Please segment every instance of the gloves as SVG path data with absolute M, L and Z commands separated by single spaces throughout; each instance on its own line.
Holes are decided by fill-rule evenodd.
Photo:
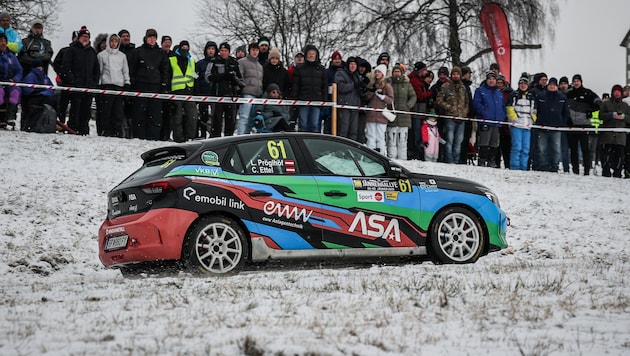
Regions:
M 160 93 L 166 94 L 170 92 L 169 91 L 167 85 L 164 83 L 162 83 L 160 87 Z
M 375 94 L 380 100 L 384 101 L 385 97 L 385 95 L 384 94 L 376 93 Z

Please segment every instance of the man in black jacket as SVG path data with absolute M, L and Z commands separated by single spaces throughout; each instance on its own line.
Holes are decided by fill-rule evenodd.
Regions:
M 170 66 L 166 55 L 157 44 L 157 31 L 153 29 L 147 29 L 144 44 L 132 51 L 128 58 L 132 89 L 137 92 L 158 93 L 168 93 L 171 73 Z M 162 117 L 161 106 L 157 101 L 147 98 L 136 98 L 134 102 L 132 115 L 133 119 L 133 137 L 136 138 L 152 140 L 160 140 L 161 136 Z
M 36 61 L 43 63 L 44 73 L 47 73 L 50 61 L 51 61 L 53 53 L 51 42 L 43 37 L 43 25 L 41 21 L 35 21 L 32 25 L 31 29 L 27 37 L 22 40 L 22 49 L 19 54 L 18 58 L 25 74 L 29 73 L 33 67 L 32 63 Z
M 230 56 L 230 45 L 226 42 L 219 44 L 219 55 L 210 61 L 206 69 L 205 76 L 212 87 L 211 93 L 215 96 L 224 97 L 238 97 L 239 84 L 243 85 L 241 81 L 241 76 L 238 62 L 234 57 Z M 216 104 L 216 111 L 212 117 L 211 137 L 220 137 L 223 131 L 224 136 L 232 136 L 235 128 L 235 114 L 234 105 L 228 101 Z M 225 122 L 225 129 L 223 130 L 223 119 Z
M 319 102 L 326 101 L 328 92 L 328 82 L 326 69 L 320 62 L 319 52 L 315 46 L 308 45 L 304 48 L 305 58 L 305 63 L 295 69 L 292 80 L 292 98 L 300 100 Z M 304 132 L 319 132 L 320 128 L 320 115 L 321 107 L 317 106 L 303 106 L 299 108 L 299 131 Z
M 62 61 L 61 77 L 62 76 L 64 85 L 72 87 L 95 88 L 99 82 L 100 72 L 96 52 L 90 44 L 90 33 L 84 25 L 78 33 L 78 40 L 71 45 L 65 52 Z M 92 94 L 77 92 L 71 92 L 70 97 L 71 107 L 68 124 L 74 130 L 83 135 L 89 135 L 89 121 L 91 117 L 91 112 Z
M 569 125 L 576 128 L 587 128 L 591 127 L 590 120 L 592 116 L 592 112 L 599 111 L 602 101 L 592 90 L 585 88 L 582 84 L 582 77 L 579 73 L 572 77 L 573 84 L 572 89 L 568 91 L 567 96 L 570 115 Z M 592 136 L 595 140 L 597 137 L 586 131 L 569 131 L 567 135 L 570 151 L 572 170 L 574 174 L 579 174 L 579 167 L 578 144 L 580 145 L 583 159 L 584 175 L 589 175 L 592 161 L 589 139 Z

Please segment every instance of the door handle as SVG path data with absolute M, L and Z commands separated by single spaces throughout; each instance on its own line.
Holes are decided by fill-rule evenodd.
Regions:
M 260 190 L 256 190 L 258 191 L 254 191 L 247 194 L 250 196 L 255 197 L 265 197 L 272 196 L 272 193 Z
M 336 191 L 328 191 L 324 193 L 325 196 L 332 197 L 343 197 L 347 196 L 347 193 L 334 190 Z

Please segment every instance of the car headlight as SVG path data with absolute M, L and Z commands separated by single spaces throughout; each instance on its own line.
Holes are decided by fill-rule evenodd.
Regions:
M 478 187 L 485 195 L 485 196 L 493 202 L 498 207 L 500 207 L 500 204 L 498 196 L 493 192 L 487 188 L 485 187 Z

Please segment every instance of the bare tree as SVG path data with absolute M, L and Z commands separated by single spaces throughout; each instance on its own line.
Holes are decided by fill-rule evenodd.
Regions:
M 243 45 L 256 40 L 263 35 L 269 37 L 272 45 L 280 49 L 286 64 L 307 44 L 316 45 L 322 56 L 337 49 L 349 53 L 366 46 L 368 38 L 362 37 L 359 28 L 363 25 L 351 16 L 351 0 L 323 0 L 319 1 L 301 0 L 198 0 L 198 8 L 200 15 L 199 26 L 205 33 L 193 34 L 205 39 L 222 40 Z
M 432 63 L 449 63 L 453 65 L 469 65 L 480 60 L 484 61 L 484 55 L 492 52 L 479 19 L 480 10 L 490 0 L 394 0 L 387 3 L 368 0 L 355 0 L 354 5 L 365 10 L 364 26 L 360 29 L 361 33 L 370 34 L 380 48 L 391 51 L 395 60 L 397 55 L 401 62 L 410 63 L 419 59 Z M 558 6 L 556 1 L 537 0 L 522 0 L 518 1 L 498 0 L 497 2 L 503 7 L 510 23 L 513 49 L 533 49 L 542 48 L 538 42 L 547 36 L 553 39 L 554 34 L 551 20 L 558 15 Z
M 0 9 L 10 14 L 12 18 L 12 25 L 22 36 L 29 31 L 33 21 L 38 20 L 42 22 L 45 27 L 47 35 L 50 36 L 59 26 L 57 13 L 61 11 L 60 0 L 0 0 Z

